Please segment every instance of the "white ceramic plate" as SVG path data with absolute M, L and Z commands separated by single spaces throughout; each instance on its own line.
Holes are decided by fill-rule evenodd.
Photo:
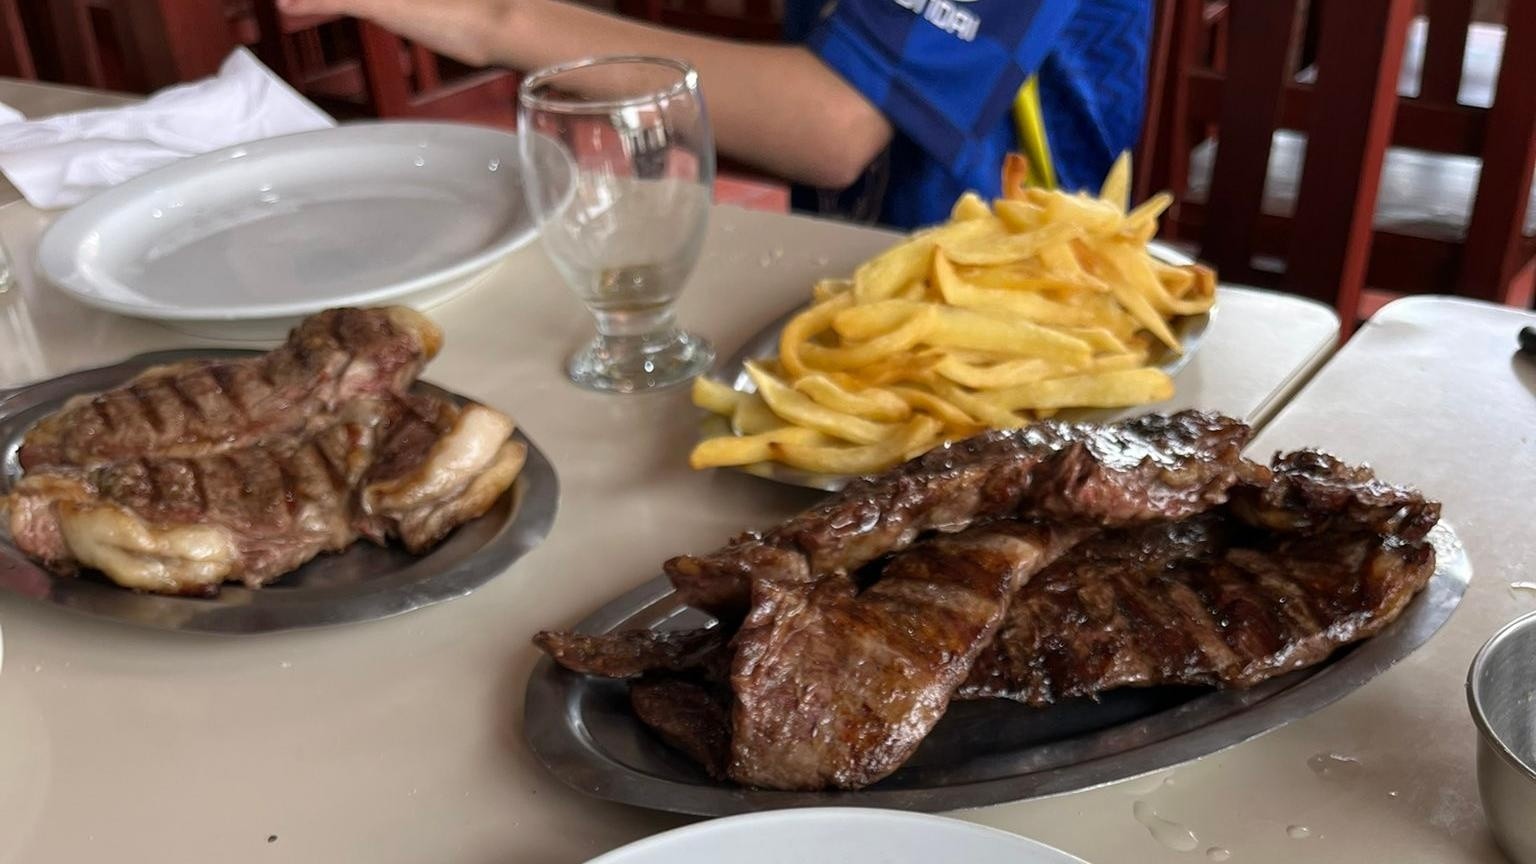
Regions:
M 768 812 L 713 820 L 657 835 L 591 860 L 588 864 L 814 864 L 818 862 L 859 862 L 863 864 L 941 864 L 948 861 L 969 864 L 1086 864 L 1081 859 L 1029 839 L 993 829 L 939 816 L 860 808 L 819 808 Z
M 236 321 L 255 339 L 281 332 L 292 320 L 332 306 L 400 302 L 424 307 L 472 284 L 474 277 L 534 236 L 536 227 L 524 203 L 518 171 L 516 134 L 455 123 L 360 123 L 265 140 L 194 157 L 146 174 L 97 196 L 60 217 L 40 240 L 39 268 L 50 281 L 85 304 L 126 315 L 159 320 L 198 332 Z

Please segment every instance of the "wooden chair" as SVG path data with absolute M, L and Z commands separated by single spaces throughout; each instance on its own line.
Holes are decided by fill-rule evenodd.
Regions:
M 36 70 L 25 24 L 22 17 L 19 0 L 0 0 L 0 76 L 26 78 L 36 78 Z
M 1352 326 L 1366 285 L 1392 293 L 1456 293 L 1495 301 L 1527 303 L 1535 245 L 1522 231 L 1536 160 L 1536 84 L 1521 62 L 1503 63 L 1491 109 L 1456 102 L 1473 0 L 1427 0 L 1429 19 L 1420 92 L 1410 99 L 1397 97 L 1402 55 L 1414 9 L 1413 0 L 1324 0 L 1233 3 L 1225 10 L 1230 46 L 1222 69 L 1201 34 L 1203 0 L 1173 0 L 1173 52 L 1161 113 L 1145 188 L 1161 184 L 1178 191 L 1180 199 L 1167 225 L 1174 237 L 1196 241 L 1199 253 L 1234 280 L 1274 285 L 1333 303 Z M 1481 159 L 1482 172 L 1464 239 L 1372 226 L 1387 144 Z M 1277 130 L 1306 130 L 1306 152 L 1290 214 L 1261 210 Z M 1521 58 L 1536 50 L 1536 5 L 1510 3 L 1504 57 Z M 1203 202 L 1189 193 L 1189 154 L 1214 126 L 1221 139 Z M 1311 27 L 1296 14 L 1310 5 Z M 1292 37 L 1312 32 L 1313 46 Z

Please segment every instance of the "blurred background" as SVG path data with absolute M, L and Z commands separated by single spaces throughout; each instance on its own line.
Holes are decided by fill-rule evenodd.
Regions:
M 1315 297 L 1339 308 L 1346 322 L 1358 321 L 1390 298 L 1415 293 L 1455 293 L 1527 307 L 1532 304 L 1536 224 L 1531 185 L 1536 131 L 1536 75 L 1500 74 L 1506 43 L 1536 44 L 1536 1 L 1515 0 L 1419 0 L 1392 89 L 1375 50 L 1360 51 L 1360 26 L 1377 0 L 1156 0 L 1146 116 L 1136 159 L 1135 198 L 1166 188 L 1176 196 L 1162 237 L 1214 264 L 1226 281 L 1274 287 Z M 247 45 L 298 90 L 338 118 L 437 118 L 506 127 L 515 125 L 515 72 L 464 67 L 371 24 L 333 16 L 296 17 L 279 14 L 272 0 L 0 0 L 0 74 L 138 94 L 212 74 L 234 45 Z M 774 0 L 590 0 L 594 6 L 672 27 L 744 40 L 778 40 L 782 5 Z M 725 162 L 716 192 L 716 200 L 769 211 L 790 209 L 788 184 Z M 1367 256 L 1363 284 L 1348 284 L 1349 256 Z M 1379 183 L 1359 183 L 1362 166 L 1381 165 Z M 1308 141 L 1331 158 L 1306 160 Z

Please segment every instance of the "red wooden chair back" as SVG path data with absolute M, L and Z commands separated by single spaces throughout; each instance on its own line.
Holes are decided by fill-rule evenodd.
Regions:
M 36 70 L 26 28 L 22 18 L 19 0 L 0 0 L 0 76 L 27 78 L 36 78 Z
M 1427 0 L 1428 28 L 1420 96 L 1409 99 L 1396 96 L 1403 51 L 1415 4 L 1410 0 L 1284 0 L 1230 4 L 1225 10 L 1227 44 L 1224 66 L 1204 12 L 1213 5 L 1205 0 L 1171 0 L 1171 53 L 1155 135 L 1142 149 L 1151 154 L 1144 189 L 1171 188 L 1181 197 L 1168 224 L 1173 236 L 1198 241 L 1200 253 L 1231 279 L 1278 286 L 1333 303 L 1351 326 L 1365 285 L 1395 293 L 1454 292 L 1490 300 L 1529 302 L 1522 291 L 1536 247 L 1522 232 L 1536 157 L 1536 81 L 1520 62 L 1503 63 L 1491 110 L 1456 103 L 1472 7 L 1470 0 Z M 1483 168 L 1465 240 L 1422 237 L 1371 228 L 1387 144 L 1482 158 Z M 1291 217 L 1260 212 L 1273 137 L 1277 128 L 1307 131 L 1307 151 Z M 1220 139 L 1205 204 L 1186 198 L 1190 150 L 1215 127 Z M 1536 3 L 1510 4 L 1504 57 L 1519 58 L 1536 49 Z M 1315 82 L 1304 82 L 1296 73 L 1315 59 Z

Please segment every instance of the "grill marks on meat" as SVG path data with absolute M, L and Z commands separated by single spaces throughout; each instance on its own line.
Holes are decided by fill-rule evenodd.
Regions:
M 746 785 L 782 789 L 859 788 L 881 779 L 904 763 L 947 709 L 951 694 L 994 635 L 1018 586 L 1088 529 L 1059 529 L 1035 523 L 1004 522 L 926 541 L 893 560 L 875 584 L 860 594 L 848 576 L 835 573 L 812 586 L 761 579 L 753 585 L 753 609 L 738 634 L 731 679 L 735 700 L 732 711 L 730 778 Z
M 1214 550 L 1179 548 L 1172 559 L 1150 569 L 1138 558 L 1103 554 L 1096 540 L 1038 576 L 1014 601 L 1006 622 L 957 695 L 961 698 L 1002 697 L 1038 706 L 1127 686 L 1188 685 L 1246 688 L 1283 673 L 1321 662 L 1341 646 L 1370 637 L 1392 622 L 1434 573 L 1435 559 L 1430 544 L 1363 532 L 1262 540 Z M 1150 537 L 1146 542 L 1183 546 L 1186 538 Z M 1107 541 L 1138 545 L 1124 536 Z
M 507 441 L 511 421 L 480 405 L 460 408 L 437 398 L 413 396 L 351 402 L 332 424 L 310 435 L 196 457 L 150 456 L 85 468 L 59 467 L 27 474 L 9 496 L 11 536 L 19 548 L 61 574 L 94 567 L 125 588 L 176 594 L 210 594 L 229 579 L 258 588 L 322 553 L 340 551 L 364 534 L 381 543 L 397 536 L 414 551 L 467 519 L 480 515 L 512 482 L 523 456 L 522 445 Z M 494 415 L 496 423 L 477 419 L 482 412 Z
M 251 446 L 274 436 L 310 433 L 333 421 L 332 415 L 348 401 L 363 397 L 403 394 L 441 344 L 441 332 L 425 317 L 408 308 L 334 309 L 309 317 L 294 330 L 281 348 L 254 358 L 180 363 L 152 369 L 117 390 L 71 400 L 63 409 L 40 422 L 27 435 L 17 456 L 27 472 L 51 466 L 89 467 L 106 462 L 152 456 L 195 457 Z
M 893 471 L 853 483 L 842 492 L 763 535 L 747 534 L 711 555 L 675 557 L 664 566 L 683 600 L 724 618 L 739 619 L 750 604 L 752 580 L 762 578 L 794 583 L 839 570 L 851 571 L 881 556 L 907 548 L 927 531 L 953 532 L 985 520 L 1018 516 L 1052 516 L 1114 524 L 1182 518 L 1224 501 L 1228 489 L 1240 480 L 1261 481 L 1267 472 L 1240 457 L 1252 430 L 1240 422 L 1216 415 L 1187 411 L 1172 415 L 1148 415 L 1113 425 L 1042 423 L 1024 429 L 994 432 L 937 449 Z

